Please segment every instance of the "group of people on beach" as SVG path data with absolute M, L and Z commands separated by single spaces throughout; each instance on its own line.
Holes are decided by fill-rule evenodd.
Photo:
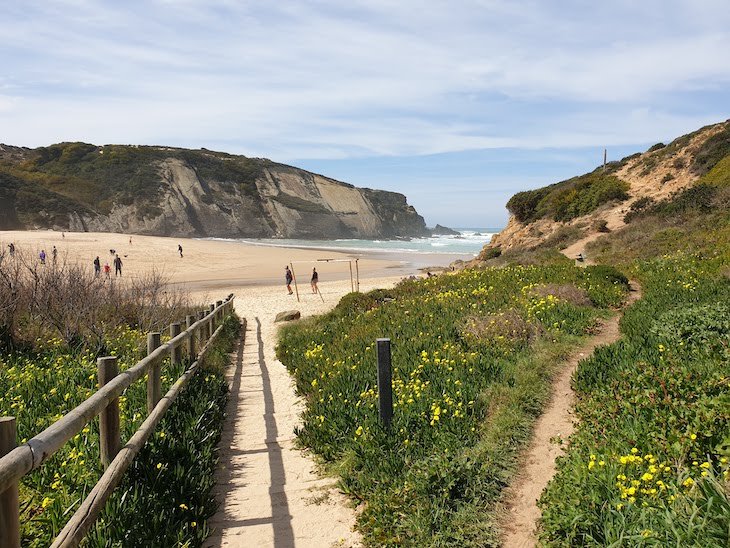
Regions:
M 289 295 L 293 294 L 291 284 L 293 281 L 293 275 L 291 270 L 288 265 L 285 268 L 285 278 L 286 286 Z M 312 292 L 315 294 L 319 292 L 318 285 L 319 277 L 315 266 L 312 270 L 312 275 L 310 281 Z

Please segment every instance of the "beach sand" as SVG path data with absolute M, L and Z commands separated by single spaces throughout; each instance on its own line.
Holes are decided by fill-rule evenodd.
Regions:
M 0 231 L 0 250 L 7 250 L 7 245 L 12 242 L 19 251 L 27 251 L 35 257 L 44 249 L 50 260 L 53 245 L 57 246 L 59 258 L 86 265 L 91 269 L 94 258 L 99 255 L 102 266 L 107 262 L 114 272 L 112 248 L 123 261 L 123 276 L 133 276 L 156 269 L 173 284 L 181 284 L 193 291 L 219 289 L 224 292 L 232 286 L 283 285 L 285 265 L 293 261 L 294 271 L 300 283 L 308 288 L 312 267 L 316 266 L 322 281 L 335 280 L 350 280 L 350 265 L 346 262 L 322 262 L 321 259 L 357 259 L 357 268 L 353 260 L 353 278 L 358 272 L 361 279 L 410 275 L 419 273 L 419 268 L 432 265 L 444 265 L 464 255 L 415 255 L 377 252 L 361 253 L 255 245 L 234 241 L 210 240 L 130 235 L 111 233 L 90 233 L 62 232 L 46 231 Z M 183 246 L 183 258 L 178 254 L 178 244 Z
M 10 242 L 34 259 L 43 248 L 50 259 L 54 244 L 62 260 L 91 266 L 95 256 L 113 266 L 111 248 L 123 259 L 123 277 L 139 276 L 155 268 L 161 271 L 170 284 L 187 290 L 195 303 L 212 303 L 234 293 L 236 313 L 247 320 L 245 343 L 233 354 L 228 374 L 231 390 L 228 414 L 220 447 L 221 457 L 215 492 L 221 508 L 211 521 L 213 533 L 205 546 L 292 546 L 303 547 L 356 546 L 361 543 L 354 529 L 355 511 L 334 485 L 336 480 L 319 476 L 313 460 L 307 453 L 295 447 L 294 429 L 299 426 L 303 403 L 294 393 L 294 385 L 284 366 L 276 359 L 275 350 L 279 325 L 273 322 L 277 312 L 299 309 L 303 318 L 331 310 L 352 288 L 349 262 L 311 262 L 321 258 L 350 259 L 357 255 L 340 252 L 260 246 L 227 241 L 138 236 L 120 234 L 59 232 L 49 231 L 0 231 L 0 250 L 6 250 Z M 417 268 L 428 265 L 443 266 L 459 256 L 442 255 L 409 257 L 376 252 L 359 257 L 360 291 L 392 286 L 405 276 L 419 273 Z M 293 261 L 300 295 L 289 295 L 284 286 L 284 266 Z M 318 267 L 320 294 L 313 294 L 309 282 L 312 266 Z M 178 254 L 178 244 L 183 246 L 183 258 Z

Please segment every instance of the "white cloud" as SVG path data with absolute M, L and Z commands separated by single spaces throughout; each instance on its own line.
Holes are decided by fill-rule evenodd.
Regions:
M 674 135 L 727 116 L 727 106 L 719 101 L 688 109 L 686 103 L 691 94 L 714 93 L 727 100 L 730 66 L 723 57 L 730 48 L 730 16 L 721 1 L 587 4 L 583 2 L 464 1 L 451 3 L 402 1 L 308 2 L 284 1 L 266 4 L 195 0 L 120 3 L 69 1 L 0 7 L 0 47 L 5 73 L 0 78 L 0 140 L 33 146 L 71 138 L 99 142 L 168 143 L 194 147 L 222 143 L 230 151 L 287 160 L 310 157 L 423 154 L 478 148 L 568 146 L 638 142 Z

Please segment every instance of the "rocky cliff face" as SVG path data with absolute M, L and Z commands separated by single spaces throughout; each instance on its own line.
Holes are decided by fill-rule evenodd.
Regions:
M 389 238 L 399 236 L 422 236 L 428 234 L 424 221 L 402 194 L 360 188 L 299 169 L 261 159 L 253 159 L 203 150 L 199 151 L 153 147 L 94 146 L 81 143 L 67 143 L 33 150 L 0 145 L 0 201 L 7 212 L 4 228 L 52 228 L 82 231 L 107 231 L 156 235 L 211 237 L 301 238 L 325 239 L 336 238 Z

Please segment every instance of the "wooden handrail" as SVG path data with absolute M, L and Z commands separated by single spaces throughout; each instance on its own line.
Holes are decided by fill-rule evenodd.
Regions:
M 184 331 L 156 349 L 132 367 L 119 374 L 79 405 L 43 431 L 0 458 L 0 494 L 15 485 L 26 474 L 38 468 L 66 443 L 82 430 L 87 424 L 106 409 L 110 402 L 121 395 L 128 387 L 147 373 L 151 366 L 162 360 L 164 356 L 180 346 L 188 339 L 195 336 L 197 330 L 209 330 L 220 311 L 222 319 L 226 310 L 231 307 L 234 296 L 232 294 L 218 306 L 213 305 L 211 311 L 193 323 Z M 155 426 L 181 389 L 197 368 L 201 358 L 208 349 L 213 339 L 222 330 L 220 325 L 215 333 L 203 338 L 208 340 L 198 354 L 198 358 L 194 363 L 178 380 L 172 388 L 150 413 L 148 418 L 112 462 L 103 477 L 112 469 L 116 470 L 114 464 L 119 458 L 126 459 L 129 454 L 128 448 L 132 441 L 142 439 L 138 435 L 153 416 L 158 416 L 151 427 Z M 0 545 L 4 547 L 2 535 L 0 530 Z M 143 438 L 142 445 L 150 433 L 148 433 Z M 130 463 L 139 449 L 130 458 Z
M 50 548 L 65 548 L 77 546 L 93 525 L 103 509 L 106 502 L 122 478 L 124 474 L 148 439 L 165 413 L 197 370 L 211 344 L 222 330 L 222 324 L 216 330 L 201 351 L 197 359 L 179 378 L 155 407 L 144 422 L 127 443 L 118 453 L 107 469 L 52 544 Z

